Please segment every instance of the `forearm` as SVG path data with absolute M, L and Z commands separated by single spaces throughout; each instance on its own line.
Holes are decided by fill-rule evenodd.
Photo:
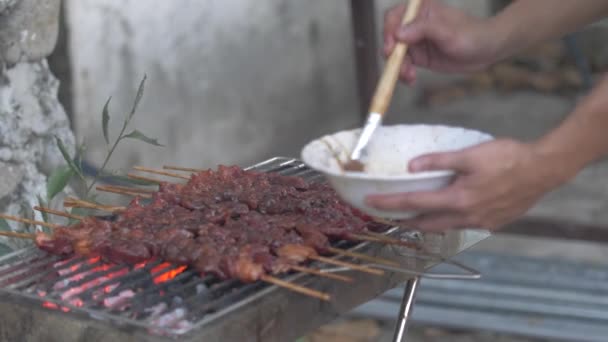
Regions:
M 516 0 L 501 12 L 489 20 L 492 32 L 496 40 L 496 59 L 499 60 L 510 56 L 535 44 L 551 39 L 558 38 L 596 21 L 608 15 L 608 1 L 604 0 Z
M 608 77 L 605 76 L 595 88 L 558 127 L 546 135 L 535 144 L 541 160 L 546 161 L 549 169 L 553 168 L 552 172 L 558 180 L 565 181 L 574 176 L 584 167 L 608 154 Z

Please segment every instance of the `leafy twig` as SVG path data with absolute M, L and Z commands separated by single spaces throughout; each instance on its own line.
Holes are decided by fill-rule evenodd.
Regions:
M 125 134 L 129 125 L 137 110 L 137 108 L 143 96 L 144 89 L 146 78 L 145 74 L 139 85 L 133 105 L 130 111 L 126 114 L 120 132 L 110 146 L 110 139 L 109 124 L 111 119 L 109 107 L 111 100 L 110 96 L 104 106 L 102 112 L 102 130 L 104 138 L 109 148 L 100 168 L 93 178 L 92 182 L 87 182 L 83 174 L 81 160 L 85 150 L 84 144 L 79 146 L 76 158 L 71 158 L 60 138 L 56 138 L 57 144 L 65 160 L 67 165 L 59 168 L 52 173 L 47 184 L 47 201 L 49 202 L 59 193 L 60 193 L 74 176 L 78 176 L 82 183 L 85 190 L 83 198 L 91 200 L 91 192 L 101 177 L 108 176 L 119 179 L 124 182 L 135 183 L 133 180 L 123 176 L 117 176 L 107 172 L 106 168 L 112 156 L 120 142 L 125 139 L 136 139 L 155 146 L 163 146 L 155 139 L 148 137 L 137 129 L 132 130 L 129 134 Z

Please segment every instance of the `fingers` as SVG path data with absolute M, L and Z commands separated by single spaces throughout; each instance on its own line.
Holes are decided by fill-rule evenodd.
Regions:
M 405 5 L 398 5 L 386 11 L 384 21 L 384 29 L 383 33 L 384 39 L 384 52 L 385 56 L 390 55 L 395 45 L 395 33 L 398 29 L 400 25 L 401 19 L 406 9 Z
M 400 78 L 404 81 L 409 85 L 413 85 L 415 83 L 416 79 L 416 71 L 412 63 L 410 58 L 406 56 L 400 70 Z
M 417 192 L 401 193 L 386 195 L 372 195 L 367 198 L 367 204 L 377 209 L 393 211 L 422 211 L 451 210 L 455 211 L 459 209 L 459 202 L 455 192 L 449 187 L 444 190 L 429 192 Z
M 433 153 L 421 156 L 410 161 L 409 166 L 411 172 L 433 171 L 444 170 L 452 170 L 462 172 L 468 172 L 472 170 L 473 164 L 471 159 L 466 151 L 460 151 L 456 152 Z

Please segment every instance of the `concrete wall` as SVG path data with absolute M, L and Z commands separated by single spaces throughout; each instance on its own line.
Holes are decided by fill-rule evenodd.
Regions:
M 72 0 L 67 3 L 74 77 L 74 108 L 78 139 L 87 139 L 91 152 L 89 159 L 99 162 L 105 150 L 100 127 L 100 111 L 107 97 L 113 95 L 112 109 L 115 117 L 128 110 L 137 84 L 145 72 L 148 76 L 148 85 L 135 125 L 167 145 L 163 150 L 136 143 L 117 151 L 114 167 L 125 167 L 133 164 L 160 165 L 164 163 L 201 166 L 213 166 L 218 163 L 248 163 L 274 155 L 298 155 L 300 147 L 315 136 L 356 125 L 358 117 L 349 2 L 320 0 L 302 1 L 289 0 L 247 1 L 238 0 L 208 1 L 183 0 L 175 1 Z M 379 1 L 378 20 L 379 26 L 385 8 L 400 1 Z M 476 0 L 451 2 L 477 4 L 477 12 L 483 12 L 485 2 Z M 117 129 L 120 121 L 114 119 L 112 128 Z

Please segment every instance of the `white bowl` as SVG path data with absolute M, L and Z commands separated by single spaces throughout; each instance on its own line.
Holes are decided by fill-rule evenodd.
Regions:
M 311 142 L 303 148 L 301 156 L 304 163 L 325 175 L 331 185 L 342 199 L 354 207 L 374 217 L 390 219 L 405 219 L 414 216 L 416 212 L 383 211 L 367 206 L 365 200 L 367 196 L 375 194 L 389 194 L 420 191 L 436 190 L 448 185 L 454 176 L 454 171 L 448 170 L 414 173 L 408 172 L 408 165 L 410 160 L 423 154 L 459 150 L 494 139 L 489 135 L 478 131 L 457 127 L 418 124 L 420 125 L 399 125 L 378 127 L 367 149 L 368 153 L 364 160 L 365 172 L 344 172 L 336 159 L 337 155 L 342 162 L 348 159 L 348 154 L 359 135 L 360 129 L 344 131 L 322 137 Z

